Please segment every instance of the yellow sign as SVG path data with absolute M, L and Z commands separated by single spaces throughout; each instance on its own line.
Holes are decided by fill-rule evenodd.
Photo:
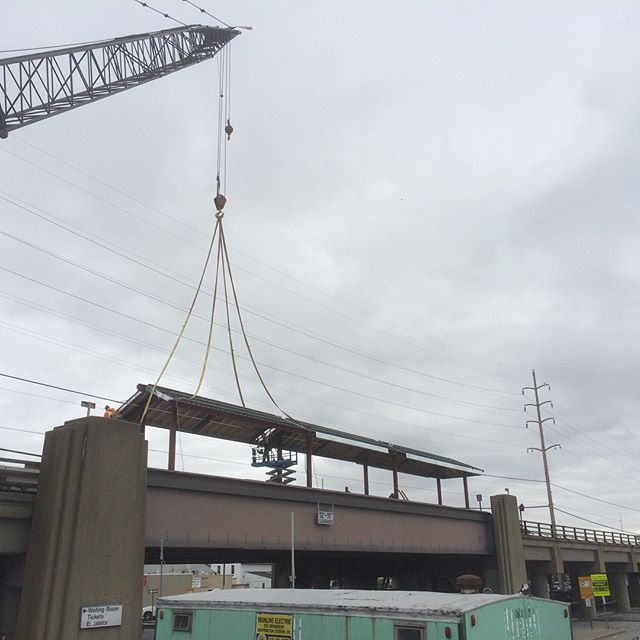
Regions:
M 256 640 L 292 640 L 293 634 L 293 615 L 285 614 L 263 613 L 256 613 Z
M 610 596 L 610 592 L 607 574 L 592 574 L 591 578 L 593 593 L 594 596 Z
M 590 576 L 583 576 L 578 578 L 579 587 L 580 591 L 580 595 L 581 599 L 587 600 L 594 596 L 592 585 L 592 581 Z

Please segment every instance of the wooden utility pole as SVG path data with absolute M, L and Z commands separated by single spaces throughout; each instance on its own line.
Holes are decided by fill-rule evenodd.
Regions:
M 553 444 L 546 447 L 543 427 L 544 423 L 550 420 L 555 423 L 555 419 L 551 417 L 542 418 L 541 409 L 543 405 L 548 404 L 553 407 L 552 401 L 548 400 L 540 402 L 539 393 L 540 389 L 547 387 L 550 391 L 550 385 L 546 383 L 538 385 L 535 370 L 532 371 L 533 383 L 533 387 L 526 387 L 522 389 L 523 396 L 526 390 L 534 391 L 535 403 L 524 404 L 525 412 L 528 406 L 535 407 L 536 411 L 536 419 L 527 421 L 527 426 L 532 423 L 538 425 L 540 441 L 541 447 L 529 447 L 526 451 L 540 451 L 542 455 L 550 518 L 552 536 L 555 537 L 557 532 L 550 478 L 547 456 L 547 451 L 556 448 L 561 448 L 559 444 Z

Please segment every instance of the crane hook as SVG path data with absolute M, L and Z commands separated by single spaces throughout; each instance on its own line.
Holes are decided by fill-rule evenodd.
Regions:
M 225 206 L 227 201 L 226 197 L 223 194 L 219 193 L 214 197 L 214 202 L 216 209 L 217 213 L 221 213 Z
M 230 140 L 231 134 L 233 133 L 234 129 L 230 122 L 229 118 L 227 121 L 227 124 L 225 128 L 225 133 L 228 135 L 227 140 Z

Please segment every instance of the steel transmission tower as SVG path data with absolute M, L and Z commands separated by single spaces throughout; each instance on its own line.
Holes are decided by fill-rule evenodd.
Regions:
M 10 131 L 128 89 L 214 57 L 240 31 L 200 25 L 194 25 L 150 33 L 127 36 L 80 45 L 43 51 L 0 60 L 0 138 L 6 138 Z
M 549 400 L 540 402 L 539 391 L 545 387 L 551 389 L 549 384 L 545 383 L 538 385 L 535 370 L 532 370 L 533 383 L 533 387 L 525 387 L 521 390 L 524 396 L 526 390 L 534 391 L 535 402 L 523 405 L 526 413 L 527 407 L 535 407 L 536 411 L 536 419 L 526 421 L 526 427 L 530 424 L 537 424 L 538 426 L 540 441 L 540 447 L 529 447 L 526 452 L 535 451 L 539 451 L 542 455 L 550 518 L 552 532 L 552 536 L 556 538 L 556 524 L 549 470 L 547 456 L 547 452 L 552 449 L 561 448 L 559 444 L 546 445 L 543 426 L 546 421 L 553 421 L 554 425 L 556 420 L 552 417 L 542 418 L 541 409 L 543 405 L 548 404 L 553 408 L 553 403 Z

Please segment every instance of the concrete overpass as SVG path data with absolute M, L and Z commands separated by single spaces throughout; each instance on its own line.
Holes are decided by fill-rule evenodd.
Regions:
M 428 586 L 435 583 L 446 588 L 453 586 L 456 574 L 473 572 L 484 573 L 489 570 L 494 556 L 492 522 L 489 514 L 463 509 L 297 486 L 148 469 L 145 541 L 147 563 L 159 560 L 159 540 L 163 540 L 166 562 L 191 562 L 219 560 L 263 561 L 275 563 L 276 584 L 288 587 L 291 513 L 295 515 L 295 542 L 298 586 L 328 587 L 337 583 L 350 587 L 375 588 L 378 577 L 394 577 L 396 584 Z M 424 579 L 417 582 L 415 577 L 402 579 L 403 567 L 413 576 L 418 565 L 423 569 Z
M 13 468 L 0 475 L 0 630 L 11 640 L 72 640 L 78 636 L 77 613 L 80 605 L 103 602 L 125 602 L 128 618 L 119 635 L 110 634 L 109 639 L 134 637 L 141 607 L 140 578 L 144 561 L 157 562 L 162 538 L 166 562 L 263 560 L 274 563 L 276 585 L 288 585 L 291 513 L 295 513 L 298 586 L 327 587 L 331 584 L 349 587 L 375 588 L 377 577 L 393 577 L 395 588 L 450 590 L 453 576 L 463 573 L 477 573 L 498 592 L 516 592 L 525 581 L 532 583 L 535 595 L 549 596 L 549 585 L 566 572 L 574 582 L 578 576 L 601 571 L 611 574 L 617 606 L 640 605 L 637 556 L 640 545 L 637 537 L 563 527 L 552 533 L 546 524 L 520 522 L 515 496 L 492 496 L 492 513 L 355 494 L 146 468 L 146 442 L 135 425 L 119 421 L 90 418 L 72 421 L 46 434 L 39 485 L 36 465 L 28 464 L 21 470 Z M 18 601 L 22 626 L 14 636 Z M 33 611 L 45 621 L 37 627 Z M 43 626 L 59 633 L 44 635 Z M 91 638 L 102 638 L 95 629 Z

